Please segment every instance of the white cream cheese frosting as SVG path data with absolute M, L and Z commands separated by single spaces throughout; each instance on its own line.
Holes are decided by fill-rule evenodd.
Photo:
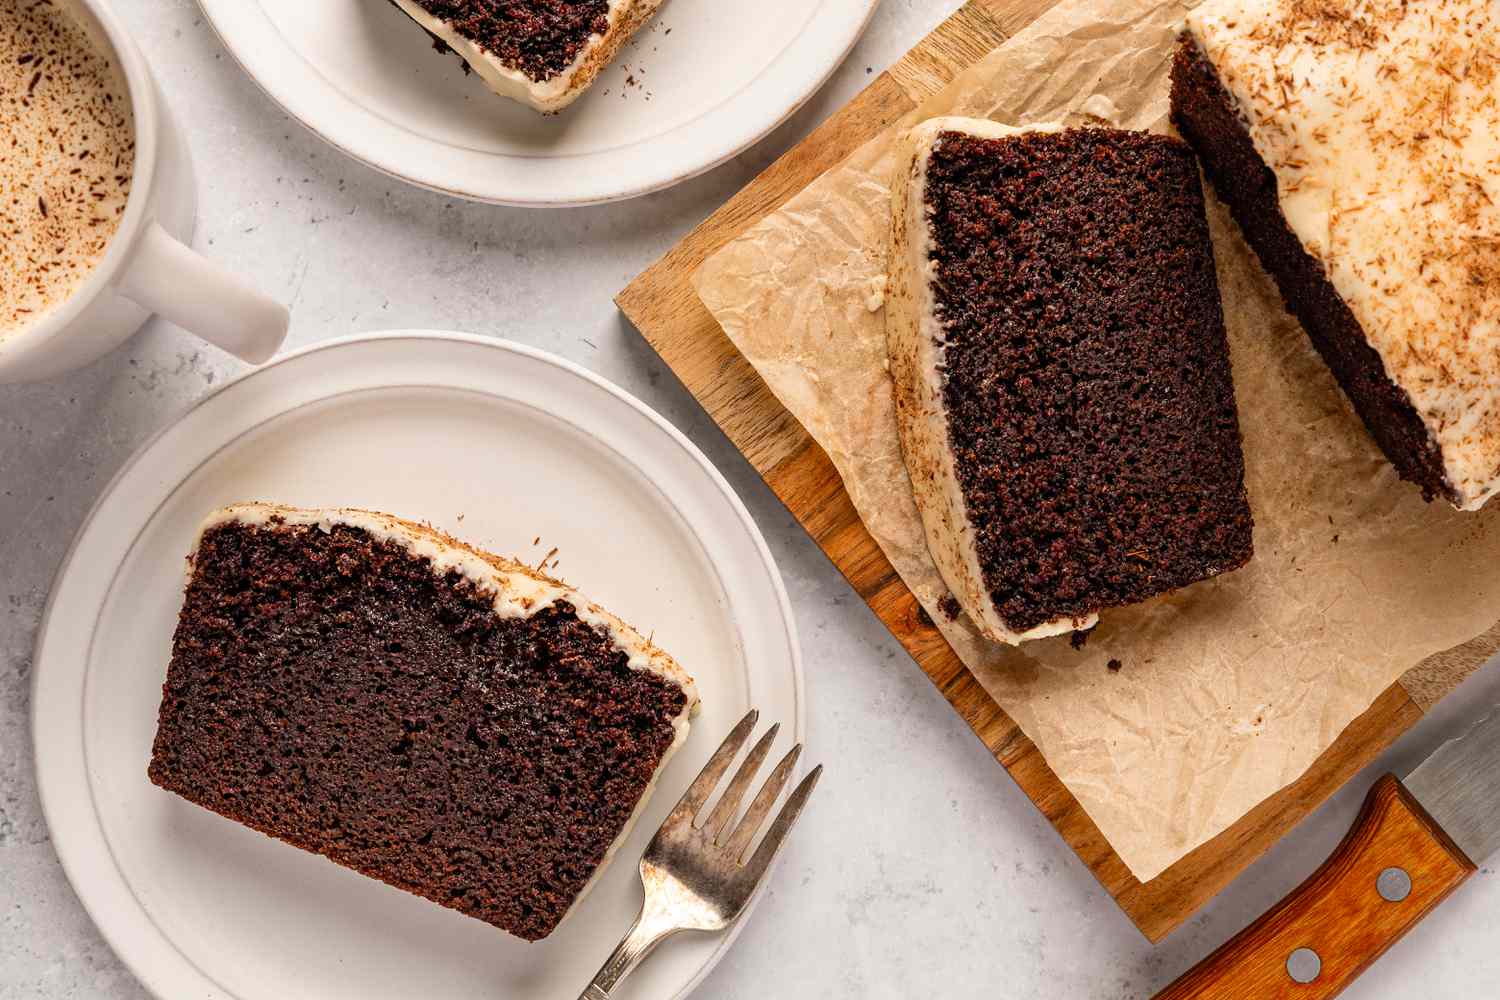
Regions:
M 518 562 L 484 553 L 455 541 L 436 530 L 386 514 L 354 508 L 298 508 L 268 503 L 252 502 L 231 505 L 212 512 L 202 523 L 188 559 L 188 577 L 190 581 L 199 540 L 212 529 L 233 523 L 271 529 L 277 525 L 315 526 L 326 533 L 337 524 L 359 529 L 378 541 L 395 543 L 429 564 L 439 577 L 456 572 L 493 598 L 496 615 L 505 618 L 529 618 L 561 600 L 570 603 L 580 620 L 608 634 L 616 647 L 626 654 L 630 669 L 648 671 L 679 687 L 685 695 L 684 708 L 673 721 L 674 735 L 627 822 L 563 918 L 572 913 L 602 875 L 635 826 L 671 758 L 687 740 L 691 718 L 701 706 L 693 679 L 666 653 L 631 626 L 565 584 Z
M 943 395 L 944 333 L 933 288 L 935 275 L 926 194 L 927 170 L 935 144 L 944 132 L 958 132 L 982 138 L 1005 138 L 1035 132 L 1057 132 L 1063 127 L 1056 122 L 1015 127 L 981 119 L 941 117 L 918 124 L 901 139 L 893 192 L 890 273 L 885 296 L 887 337 L 903 452 L 926 535 L 929 551 L 946 585 L 978 629 L 991 640 L 1014 644 L 1092 627 L 1098 616 L 1060 618 L 1017 633 L 1004 623 L 985 582 L 975 542 L 977 535 L 969 518 L 950 444 L 948 418 Z
M 609 28 L 603 33 L 594 33 L 566 69 L 538 81 L 457 30 L 452 23 L 434 16 L 416 0 L 395 0 L 396 4 L 412 19 L 455 51 L 494 93 L 524 103 L 544 113 L 555 113 L 573 103 L 589 86 L 602 68 L 612 59 L 620 44 L 655 12 L 663 0 L 608 0 Z
M 1407 394 L 1442 457 L 1446 476 L 1461 509 L 1476 510 L 1500 489 L 1500 3 L 1488 0 L 1209 0 L 1189 13 L 1186 26 L 1235 102 L 1259 154 L 1275 174 L 1283 215 L 1309 254 L 1318 260 L 1384 363 L 1387 376 Z

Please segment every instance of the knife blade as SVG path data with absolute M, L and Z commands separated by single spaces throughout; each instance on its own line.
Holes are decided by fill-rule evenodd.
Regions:
M 1471 860 L 1482 862 L 1500 850 L 1500 707 L 1462 734 L 1448 741 L 1407 775 L 1402 783 L 1429 815 Z
M 1500 850 L 1500 711 L 1499 707 L 1461 735 L 1445 743 L 1400 781 L 1391 774 L 1377 780 L 1349 834 L 1325 863 L 1284 900 L 1156 996 L 1155 1000 L 1275 1000 L 1324 1000 L 1337 996 L 1382 954 L 1477 871 L 1477 864 Z

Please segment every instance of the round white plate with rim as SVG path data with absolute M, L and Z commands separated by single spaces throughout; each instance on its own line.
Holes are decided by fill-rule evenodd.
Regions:
M 56 850 L 79 896 L 111 945 L 157 996 L 268 1000 L 385 998 L 573 1000 L 624 933 L 640 905 L 637 863 L 650 837 L 725 733 L 752 705 L 783 727 L 778 753 L 804 737 L 800 651 L 784 587 L 759 531 L 723 478 L 690 442 L 642 403 L 571 363 L 506 341 L 414 331 L 345 338 L 303 350 L 244 376 L 205 399 L 143 446 L 111 483 L 83 525 L 53 587 L 35 654 L 32 724 L 39 789 Z M 205 512 L 243 498 L 307 506 L 359 505 L 421 520 L 478 545 L 537 564 L 555 546 L 559 575 L 653 637 L 695 676 L 704 705 L 686 745 L 669 765 L 643 817 L 588 900 L 547 940 L 534 945 L 234 824 L 155 787 L 145 775 L 183 582 L 184 557 Z M 681 935 L 667 942 L 616 994 L 625 997 L 681 997 L 693 988 L 730 946 L 726 936 Z
M 494 95 L 451 54 L 436 51 L 429 37 L 394 4 L 365 0 L 199 0 L 225 45 L 253 79 L 292 116 L 344 152 L 400 179 L 460 197 L 515 205 L 577 205 L 624 199 L 666 187 L 702 173 L 756 143 L 816 92 L 857 41 L 880 0 L 761 0 L 755 4 L 668 0 L 575 105 L 552 117 Z

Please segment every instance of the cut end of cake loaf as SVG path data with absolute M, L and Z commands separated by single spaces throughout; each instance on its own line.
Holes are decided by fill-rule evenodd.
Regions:
M 1106 129 L 1065 129 L 1054 123 L 1017 128 L 974 119 L 940 118 L 916 126 L 902 140 L 894 186 L 887 332 L 903 451 L 932 556 L 958 603 L 984 635 L 1009 644 L 1091 627 L 1102 609 L 1131 604 L 1241 566 L 1251 556 L 1251 528 L 1227 347 L 1196 165 L 1184 144 L 1166 137 Z
M 458 55 L 495 94 L 529 105 L 544 114 L 556 114 L 576 101 L 617 54 L 621 46 L 654 15 L 663 0 L 559 0 L 547 3 L 494 0 L 391 0 L 438 42 Z
M 1202 159 L 1206 173 L 1372 436 L 1402 478 L 1464 510 L 1478 509 L 1500 488 L 1500 104 L 1494 97 L 1500 71 L 1500 9 L 1487 0 L 1416 5 L 1390 0 L 1309 4 L 1296 0 L 1208 0 L 1190 13 L 1172 68 L 1172 118 Z
M 375 512 L 244 503 L 209 516 L 189 558 L 189 577 L 163 693 L 149 776 L 159 786 L 244 825 L 532 941 L 548 936 L 594 883 L 626 836 L 670 757 L 684 741 L 698 701 L 692 680 L 671 658 L 630 627 L 565 585 L 518 563 L 470 547 L 428 527 Z

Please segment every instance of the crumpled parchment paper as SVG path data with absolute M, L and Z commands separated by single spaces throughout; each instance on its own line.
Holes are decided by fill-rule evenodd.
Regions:
M 1425 658 L 1482 634 L 1500 619 L 1500 504 L 1480 514 L 1460 514 L 1396 479 L 1210 189 L 1207 199 L 1231 349 L 1254 520 L 1255 559 L 1238 571 L 1132 608 L 1107 610 L 1084 648 L 1074 650 L 1066 636 L 1005 649 L 982 640 L 964 619 L 949 621 L 938 607 L 946 591 L 929 557 L 899 448 L 880 305 L 886 261 L 892 131 L 869 143 L 702 265 L 693 282 L 704 303 L 780 399 L 830 455 L 867 527 L 966 664 L 1037 746 L 1137 878 L 1146 882 L 1293 780 L 1387 687 Z M 1094 119 L 1125 127 L 1167 131 L 1168 67 L 1178 28 L 1190 4 L 1155 0 L 1065 0 L 909 116 L 905 125 L 940 114 L 962 114 L 1008 122 Z

